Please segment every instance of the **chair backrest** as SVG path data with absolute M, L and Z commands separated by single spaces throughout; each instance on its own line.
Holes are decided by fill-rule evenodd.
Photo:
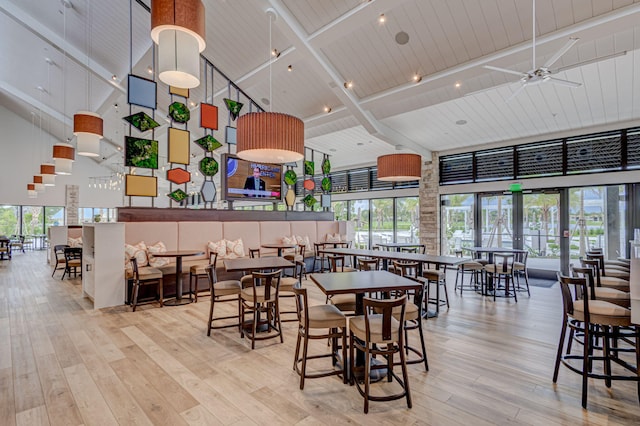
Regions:
M 601 287 L 601 281 L 600 264 L 599 260 L 595 259 L 585 259 L 582 257 L 579 258 L 582 268 L 587 268 L 591 269 L 594 282 L 595 286 Z
M 214 252 L 210 252 L 210 261 L 209 265 L 205 268 L 209 281 L 210 289 L 212 296 L 214 291 L 213 286 L 217 281 L 216 266 L 218 253 Z
M 394 269 L 397 274 L 403 277 L 409 278 L 410 279 L 417 280 L 418 274 L 418 270 L 419 262 L 405 262 L 401 261 L 393 260 Z
M 260 256 L 260 249 L 251 249 L 250 247 L 249 252 L 250 259 L 251 258 L 259 258 Z
M 587 279 L 583 277 L 571 277 L 560 274 L 562 273 L 557 273 L 557 277 L 560 284 L 563 302 L 563 308 L 565 316 L 573 316 L 574 310 L 574 303 L 583 303 L 584 320 L 587 324 L 590 322 L 588 298 L 581 296 L 587 293 Z M 573 296 L 570 285 L 574 287 Z
M 594 287 L 595 287 L 594 272 L 591 267 L 577 267 L 570 263 L 570 271 L 573 277 L 581 277 L 586 279 L 587 286 L 591 290 L 590 294 L 590 298 L 594 301 L 596 298 Z M 581 299 L 584 295 L 579 293 L 576 297 Z M 575 289 L 578 291 L 578 288 Z
M 596 260 L 599 262 L 600 275 L 605 276 L 606 276 L 605 264 L 604 260 L 604 256 L 602 253 L 598 253 L 590 251 L 586 253 L 587 259 Z
M 380 260 L 379 258 L 371 259 L 364 259 L 358 258 L 357 262 L 358 268 L 359 270 L 364 271 L 379 270 L 380 268 Z
M 345 257 L 341 255 L 333 255 L 328 257 L 329 261 L 330 267 L 331 272 L 343 272 L 344 270 Z
M 277 270 L 272 272 L 253 272 L 252 275 L 254 301 L 258 299 L 257 290 L 259 286 L 265 286 L 264 295 L 266 301 L 278 299 L 280 283 L 282 273 L 282 269 Z
M 496 273 L 504 273 L 508 274 L 512 272 L 514 258 L 514 254 L 509 254 L 495 253 L 494 256 L 494 263 L 497 267 L 495 269 Z
M 300 283 L 296 283 L 293 287 L 294 296 L 296 301 L 296 309 L 299 326 L 302 327 L 306 331 L 309 327 L 309 309 L 308 300 L 307 289 L 302 287 Z
M 80 247 L 65 247 L 64 250 L 64 255 L 67 262 L 67 264 L 70 260 L 81 259 L 82 257 L 82 248 Z
M 71 246 L 67 245 L 54 245 L 54 252 L 56 256 L 57 257 L 62 259 L 63 257 L 64 259 L 64 249 Z
M 130 258 L 131 266 L 132 264 L 133 278 L 134 282 L 138 282 L 139 280 L 139 271 L 136 257 L 134 256 Z
M 325 243 L 321 242 L 314 242 L 314 253 L 315 257 L 319 257 L 322 255 L 322 256 L 325 254 L 320 254 L 322 253 L 319 252 L 325 248 Z
M 391 341 L 394 331 L 392 328 L 393 320 L 394 307 L 401 307 L 399 316 L 396 316 L 398 329 L 395 331 L 399 341 L 402 342 L 403 338 L 403 334 L 402 330 L 404 322 L 407 297 L 408 296 L 404 295 L 394 299 L 374 299 L 366 297 L 363 298 L 363 303 L 365 315 L 365 320 L 366 340 L 371 342 L 371 326 L 370 321 L 372 316 L 381 315 L 382 325 L 381 329 L 382 339 L 385 341 Z
M 418 247 L 401 247 L 400 250 L 400 252 L 409 253 L 418 253 Z
M 517 262 L 521 263 L 526 267 L 527 260 L 528 258 L 529 252 L 525 250 L 521 250 L 514 253 L 514 261 Z

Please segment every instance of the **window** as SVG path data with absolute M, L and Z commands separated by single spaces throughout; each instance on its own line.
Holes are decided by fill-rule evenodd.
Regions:
M 442 255 L 454 255 L 456 251 L 464 247 L 474 247 L 474 232 L 475 228 L 474 219 L 474 215 L 475 201 L 474 194 L 453 194 L 441 196 L 441 237 L 442 241 L 441 248 Z
M 0 235 L 10 236 L 16 234 L 20 234 L 20 206 L 12 206 L 7 205 L 3 206 L 0 206 Z
M 369 242 L 369 200 L 354 200 L 349 203 L 350 207 L 350 219 L 353 223 L 355 234 L 354 243 L 354 247 L 367 249 L 370 247 Z
M 395 241 L 401 243 L 419 243 L 419 197 L 407 197 L 405 198 L 399 198 L 395 199 L 396 205 L 396 213 L 395 222 L 396 236 Z
M 371 234 L 372 240 L 371 245 L 372 247 L 380 243 L 387 243 L 394 242 L 394 215 L 393 206 L 394 200 L 390 198 L 385 199 L 375 199 L 371 200 Z

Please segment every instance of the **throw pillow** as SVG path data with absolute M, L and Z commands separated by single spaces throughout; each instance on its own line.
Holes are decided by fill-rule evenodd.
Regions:
M 305 247 L 305 251 L 309 252 L 313 250 L 312 249 L 309 237 L 307 236 L 301 237 L 303 236 L 296 236 L 296 242 L 299 246 L 303 246 Z
M 146 266 L 148 265 L 147 248 L 145 243 L 146 242 L 142 241 L 135 245 L 125 244 L 125 254 L 127 259 L 130 259 L 131 257 L 135 257 L 137 262 L 138 267 Z
M 282 243 L 285 244 L 298 244 L 297 240 L 295 236 L 285 236 L 283 237 L 282 238 Z M 296 250 L 295 248 L 291 248 L 287 249 L 284 249 L 283 253 L 286 254 L 293 254 L 297 251 Z
M 227 253 L 226 242 L 224 239 L 219 241 L 214 242 L 210 241 L 207 244 L 207 248 L 209 252 L 209 257 L 211 253 L 216 253 L 218 257 L 220 259 L 225 257 Z
M 229 240 L 225 240 L 226 244 L 226 250 L 227 252 L 225 258 L 230 259 L 245 257 L 245 253 L 242 239 L 238 239 L 234 241 Z
M 160 257 L 156 257 L 152 254 L 159 253 L 163 253 L 167 251 L 165 244 L 161 241 L 160 241 L 153 245 L 147 246 L 148 256 L 149 265 L 156 268 L 164 266 L 170 263 L 170 258 Z
M 68 240 L 68 245 L 71 247 L 82 247 L 83 244 L 82 237 L 75 238 L 71 237 L 69 237 Z
M 337 243 L 341 242 L 340 235 L 338 234 L 327 234 L 325 240 L 325 242 L 330 243 Z

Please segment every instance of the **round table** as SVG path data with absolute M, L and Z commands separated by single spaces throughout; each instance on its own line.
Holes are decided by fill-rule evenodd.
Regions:
M 282 256 L 283 249 L 287 249 L 296 248 L 299 246 L 296 244 L 272 243 L 274 244 L 262 244 L 261 246 L 262 248 L 273 249 L 277 249 L 277 253 L 278 257 Z
M 180 250 L 176 251 L 168 251 L 160 253 L 152 253 L 154 257 L 176 257 L 176 299 L 165 301 L 163 305 L 175 306 L 187 304 L 191 303 L 191 299 L 182 299 L 182 257 L 202 255 L 205 253 L 200 250 Z

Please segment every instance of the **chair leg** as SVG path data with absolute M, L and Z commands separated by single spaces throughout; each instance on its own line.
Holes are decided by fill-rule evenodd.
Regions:
M 296 368 L 299 358 L 300 347 L 301 339 L 300 329 L 298 328 L 297 338 L 296 342 L 296 346 L 294 355 L 293 370 L 296 371 Z
M 304 383 L 306 372 L 306 368 L 308 349 L 308 334 L 307 336 L 306 331 L 305 329 L 305 334 L 303 342 L 303 349 L 302 362 L 300 378 L 300 388 L 302 391 L 304 387 Z
M 582 382 L 582 407 L 586 409 L 587 407 L 588 381 L 588 373 L 590 369 L 590 365 L 589 358 L 591 343 L 591 337 L 589 331 L 589 324 L 585 324 L 584 331 L 583 359 Z
M 210 303 L 209 318 L 208 323 L 207 336 L 210 336 L 211 334 L 212 324 L 214 308 L 215 301 L 215 297 L 212 295 Z
M 555 364 L 553 378 L 553 383 L 556 383 L 558 376 L 560 363 L 562 356 L 562 350 L 566 333 L 567 325 L 567 320 L 566 316 L 563 316 L 563 321 L 561 333 L 560 338 L 558 345 Z
M 410 392 L 409 382 L 408 378 L 406 358 L 402 350 L 399 351 L 401 362 L 401 368 L 402 372 L 404 389 L 408 408 L 412 408 L 412 402 Z M 425 353 L 425 360 L 426 358 L 426 351 Z
M 132 308 L 132 312 L 135 312 L 137 304 L 138 296 L 139 285 L 134 283 L 133 292 L 132 302 L 133 306 Z
M 163 288 L 163 280 L 161 277 L 159 280 L 159 295 L 160 299 L 159 302 L 161 309 L 164 305 Z
M 363 376 L 364 384 L 364 413 L 367 414 L 369 409 L 370 375 L 370 363 L 371 361 L 369 352 L 369 348 L 368 344 L 365 344 L 365 359 L 364 378 Z
M 347 351 L 346 326 L 342 328 L 342 355 L 343 359 L 342 363 L 343 369 L 343 384 L 346 384 L 348 379 L 347 355 Z M 640 386 L 639 388 L 639 399 L 640 397 Z M 637 346 L 637 351 L 640 350 Z M 639 355 L 640 357 L 640 352 L 637 352 Z M 640 371 L 638 374 L 640 375 Z M 639 364 L 636 365 L 640 365 L 640 362 Z
M 425 367 L 425 371 L 429 371 L 427 356 L 423 330 L 422 325 L 422 319 L 418 317 L 418 326 L 419 334 L 421 345 L 424 361 Z
M 449 303 L 448 290 L 446 285 L 446 281 L 442 281 L 442 285 L 444 289 L 444 293 L 445 297 L 446 305 L 449 310 L 450 307 Z

